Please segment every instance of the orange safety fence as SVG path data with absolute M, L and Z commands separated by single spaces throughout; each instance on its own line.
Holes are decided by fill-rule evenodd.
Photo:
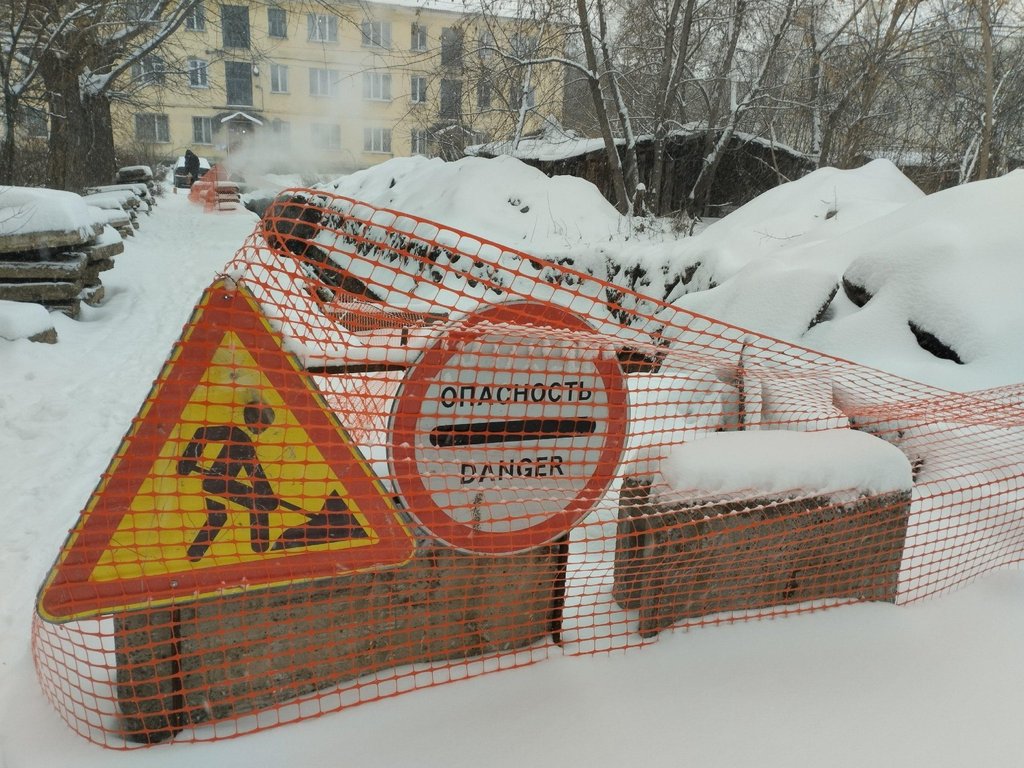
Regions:
M 426 220 L 318 190 L 285 191 L 199 304 L 40 591 L 32 648 L 43 690 L 71 727 L 89 740 L 117 749 L 165 740 L 198 741 L 235 736 L 420 688 L 543 660 L 549 653 L 586 654 L 640 646 L 673 629 L 783 615 L 868 600 L 907 603 L 947 591 L 995 568 L 1019 564 L 1024 546 L 1024 385 L 962 395 L 937 389 L 696 315 L 632 290 L 635 273 L 612 282 Z
M 219 165 L 214 165 L 201 177 L 193 182 L 189 191 L 189 201 L 203 205 L 204 212 L 212 212 L 226 210 L 234 210 L 241 207 L 241 198 L 239 184 L 228 176 L 226 170 Z

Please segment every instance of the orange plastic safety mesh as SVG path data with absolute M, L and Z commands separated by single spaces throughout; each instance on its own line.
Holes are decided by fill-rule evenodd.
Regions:
M 290 190 L 282 194 L 200 304 L 41 592 L 32 648 L 45 693 L 76 732 L 106 746 L 230 737 L 443 682 L 536 662 L 557 646 L 560 654 L 585 654 L 642 645 L 675 628 L 775 616 L 866 600 L 904 603 L 942 593 L 995 568 L 1020 562 L 1023 542 L 1024 385 L 968 394 L 939 390 L 696 315 L 632 290 L 639 273 L 622 269 L 618 284 L 432 222 L 320 191 Z

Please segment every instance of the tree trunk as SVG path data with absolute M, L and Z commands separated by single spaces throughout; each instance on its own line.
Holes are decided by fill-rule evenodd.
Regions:
M 983 68 L 983 108 L 984 112 L 982 122 L 981 141 L 977 171 L 977 179 L 982 180 L 989 178 L 989 168 L 992 151 L 994 94 L 994 66 L 992 40 L 992 22 L 989 0 L 981 0 L 979 11 L 982 42 Z
M 683 14 L 682 29 L 677 38 L 677 22 L 682 0 L 674 0 L 667 20 L 663 44 L 665 53 L 659 78 L 658 100 L 655 106 L 653 148 L 653 162 L 651 170 L 651 188 L 648 194 L 654 214 L 660 215 L 665 212 L 662 189 L 664 168 L 665 143 L 668 133 L 667 118 L 675 98 L 686 59 L 692 21 L 696 0 L 688 0 Z
M 604 11 L 604 3 L 598 0 L 596 7 L 599 29 L 599 46 L 601 51 L 604 73 L 607 79 L 609 93 L 615 106 L 624 140 L 624 149 L 622 165 L 622 172 L 627 204 L 625 213 L 632 216 L 636 191 L 640 183 L 638 162 L 636 152 L 636 141 L 632 126 L 632 119 L 623 99 L 618 76 L 609 45 L 609 32 Z
M 741 102 L 737 103 L 734 94 L 730 100 L 730 115 L 717 142 L 706 156 L 689 195 L 689 210 L 692 215 L 704 215 L 710 203 L 710 195 L 717 171 L 724 153 L 737 129 L 743 115 L 760 96 L 771 64 L 792 22 L 792 13 L 796 0 L 788 0 L 772 39 L 763 57 L 758 75 L 751 84 L 750 89 Z M 746 4 L 741 0 L 737 1 L 737 10 Z M 733 50 L 727 56 L 727 61 L 732 62 Z M 735 47 L 735 35 L 729 46 Z M 741 22 L 743 17 L 738 15 L 736 21 Z
M 78 73 L 89 69 L 51 55 L 43 64 L 41 71 L 51 114 L 47 176 L 49 187 L 78 192 L 91 185 L 111 183 L 116 165 L 110 104 L 106 94 L 88 95 L 79 86 Z
M 720 140 L 716 140 L 718 117 L 725 109 L 724 105 L 733 87 L 733 72 L 734 60 L 740 34 L 744 22 L 747 5 L 746 0 L 736 0 L 727 46 L 721 65 L 717 97 L 712 103 L 708 116 L 708 122 L 702 150 L 703 164 L 688 196 L 687 214 L 692 217 L 697 217 L 705 214 L 713 179 L 720 157 L 715 155 L 715 148 L 726 146 Z
M 600 126 L 605 147 L 609 176 L 615 192 L 616 206 L 620 213 L 626 214 L 630 209 L 631 201 L 627 193 L 621 162 L 612 132 L 607 108 L 599 82 L 598 60 L 592 34 L 586 0 L 577 0 L 577 10 L 579 14 L 580 28 L 585 51 L 588 73 L 587 80 L 597 118 Z
M 4 133 L 0 147 L 0 185 L 16 185 L 14 164 L 15 158 L 15 134 L 17 102 L 8 95 L 5 99 L 4 122 Z

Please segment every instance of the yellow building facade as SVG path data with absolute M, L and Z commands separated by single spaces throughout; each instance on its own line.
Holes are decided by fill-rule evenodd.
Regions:
M 363 169 L 393 157 L 417 154 L 457 156 L 464 145 L 510 136 L 515 130 L 528 131 L 546 116 L 562 117 L 562 72 L 557 66 L 525 63 L 542 55 L 541 47 L 557 37 L 547 28 L 509 16 L 499 19 L 466 13 L 462 5 L 412 5 L 358 2 L 214 2 L 203 0 L 164 48 L 132 69 L 132 96 L 115 112 L 116 142 L 124 154 L 171 160 L 188 148 L 211 161 L 242 165 L 255 161 L 282 173 L 300 167 L 323 172 Z

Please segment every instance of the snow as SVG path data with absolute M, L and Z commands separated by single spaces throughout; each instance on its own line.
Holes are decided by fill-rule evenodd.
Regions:
M 34 678 L 29 640 L 35 592 L 143 400 L 199 296 L 236 252 L 257 221 L 248 211 L 205 215 L 183 195 L 166 195 L 102 278 L 107 296 L 101 307 L 83 307 L 80 320 L 49 315 L 61 341 L 55 345 L 0 340 L 0 484 L 5 497 L 6 546 L 0 549 L 0 766 L 192 766 L 225 768 L 288 764 L 386 766 L 723 766 L 1017 766 L 1024 751 L 1021 637 L 1024 633 L 1024 574 L 1010 571 L 992 573 L 948 595 L 903 606 L 871 604 L 664 635 L 656 643 L 622 652 L 580 656 L 551 647 L 542 663 L 399 696 L 239 739 L 113 754 L 76 736 L 45 701 Z M 769 193 L 690 239 L 638 239 L 597 194 L 574 180 L 549 180 L 508 159 L 447 164 L 413 158 L 336 181 L 330 188 L 535 253 L 571 258 L 596 273 L 610 252 L 627 264 L 682 271 L 699 261 L 702 273 L 671 298 L 734 323 L 740 318 L 763 331 L 943 387 L 993 390 L 975 397 L 1019 408 L 1024 369 L 1019 265 L 1024 177 L 1021 173 L 925 197 L 883 160 L 853 171 L 824 170 Z M 713 477 L 715 451 L 745 452 L 760 484 L 905 488 L 907 466 L 876 465 L 892 447 L 866 434 L 849 432 L 812 376 L 765 388 L 757 397 L 761 430 L 715 434 L 716 401 L 735 396 L 706 370 L 689 374 L 707 396 L 682 413 L 664 413 L 657 376 L 645 377 L 634 413 L 648 412 L 693 441 L 660 459 L 673 483 L 724 486 L 737 476 Z M 0 196 L 0 232 L 21 231 L 51 217 L 70 227 L 90 227 L 97 215 L 73 195 L 23 191 L 9 219 L 7 189 Z M 943 464 L 959 460 L 949 451 L 936 457 L 930 434 L 906 432 L 906 455 L 928 457 L 920 482 L 941 481 Z M 902 331 L 911 317 L 956 347 L 965 364 L 933 358 Z M 810 331 L 805 324 L 845 273 L 875 293 L 858 309 L 841 293 Z M 820 411 L 824 433 L 780 432 L 794 406 L 787 385 Z M 0 327 L 24 326 L 37 311 L 0 302 Z M 384 375 L 367 393 L 336 392 L 338 398 L 389 398 L 396 381 Z M 1006 441 L 1010 435 L 967 426 L 964 439 Z M 825 471 L 820 457 L 839 453 L 852 459 Z M 357 426 L 370 441 L 384 428 L 371 420 Z M 797 452 L 807 468 L 790 468 L 777 458 Z
M 76 234 L 84 243 L 100 230 L 106 218 L 96 209 L 91 209 L 79 195 L 73 193 L 46 189 L 0 186 L 0 235 L 32 235 L 43 232 L 58 232 Z
M 489 159 L 467 158 L 449 164 L 438 158 L 411 157 L 389 161 L 386 169 L 367 169 L 353 174 L 321 188 L 382 207 L 414 214 L 478 236 L 483 236 L 502 244 L 536 253 L 562 249 L 573 243 L 604 241 L 624 233 L 623 221 L 613 206 L 604 199 L 591 183 L 572 177 L 548 178 L 540 171 L 509 157 Z
M 549 162 L 563 160 L 594 152 L 604 151 L 604 140 L 599 138 L 587 138 L 579 136 L 572 130 L 563 128 L 554 118 L 547 116 L 543 129 L 520 138 L 517 144 L 510 140 L 506 140 L 468 146 L 465 154 L 475 156 L 509 156 L 524 160 L 533 160 Z M 741 131 L 736 131 L 731 135 L 743 143 L 757 143 L 794 156 L 804 154 L 789 146 Z M 703 125 L 693 122 L 668 132 L 667 136 L 702 136 L 706 133 Z M 635 139 L 636 143 L 649 142 L 654 138 L 653 134 L 638 134 Z M 626 138 L 616 139 L 617 146 L 625 146 Z
M 866 496 L 912 489 L 911 464 L 900 449 L 874 436 L 854 430 L 832 430 L 813 432 L 767 430 L 747 432 L 723 432 L 673 446 L 660 466 L 660 474 L 668 483 L 674 497 L 703 499 L 737 497 L 743 494 L 783 494 L 826 495 L 836 500 L 849 500 L 848 492 Z
M 889 353 L 882 367 L 905 376 L 928 367 L 927 378 L 953 388 L 979 388 L 1024 380 L 1024 361 L 1012 352 L 1019 347 L 1024 321 L 1024 303 L 1020 299 L 1019 287 L 1024 281 L 1024 258 L 1020 257 L 1024 226 L 1020 213 L 1024 198 L 1024 170 L 1015 171 L 1003 177 L 932 194 L 846 234 L 842 243 L 831 244 L 834 251 L 852 257 L 844 275 L 851 281 L 866 288 L 873 297 L 867 304 L 807 333 L 805 343 L 826 348 L 841 356 L 861 357 L 865 342 L 887 337 Z M 964 366 L 925 357 L 908 330 L 908 320 L 934 335 L 956 351 Z M 989 373 L 1002 368 L 1002 374 L 996 381 Z
M 45 332 L 53 327 L 49 312 L 41 305 L 0 300 L 0 339 L 13 340 L 27 338 Z

